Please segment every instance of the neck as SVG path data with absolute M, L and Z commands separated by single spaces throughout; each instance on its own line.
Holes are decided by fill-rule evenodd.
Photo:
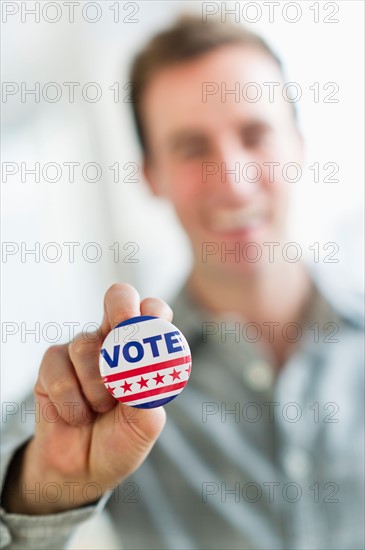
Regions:
M 283 261 L 279 264 L 270 264 L 258 273 L 230 277 L 207 270 L 198 263 L 194 268 L 188 283 L 188 287 L 191 293 L 204 308 L 217 314 L 234 312 L 251 322 L 255 322 L 261 325 L 265 322 L 278 322 L 282 323 L 299 321 L 311 290 L 310 280 L 302 264 L 298 263 L 292 264 Z

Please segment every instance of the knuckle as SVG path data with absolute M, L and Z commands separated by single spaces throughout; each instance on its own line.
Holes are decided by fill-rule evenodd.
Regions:
M 88 401 L 92 407 L 100 412 L 105 412 L 104 409 L 109 409 L 111 404 L 115 404 L 115 399 L 109 394 L 101 380 L 97 381 L 90 382 L 85 390 L 87 397 Z
M 121 306 L 116 308 L 115 309 L 110 319 L 112 327 L 113 328 L 114 327 L 120 322 L 125 319 L 129 319 L 136 316 L 136 311 L 130 308 L 126 308 Z
M 46 361 L 51 361 L 63 354 L 64 349 L 62 345 L 53 345 L 48 348 L 45 353 L 44 356 L 43 360 Z
M 79 334 L 74 341 L 69 344 L 69 354 L 72 361 L 73 362 L 94 356 L 99 350 L 100 345 L 98 337 L 94 339 L 86 338 L 83 334 Z
M 40 373 L 39 371 L 38 377 L 35 384 L 34 383 L 33 389 L 33 393 L 34 395 L 38 395 L 41 391 L 41 384 L 40 377 Z
M 53 399 L 57 400 L 71 392 L 73 388 L 73 384 L 68 379 L 63 377 L 59 377 L 50 382 L 48 390 L 50 395 Z

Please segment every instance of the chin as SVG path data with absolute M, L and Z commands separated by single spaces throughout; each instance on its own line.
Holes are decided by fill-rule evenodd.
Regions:
M 216 266 L 215 269 L 220 272 L 220 276 L 223 278 L 232 279 L 250 277 L 258 277 L 262 272 L 268 268 L 268 265 L 264 266 L 264 262 L 262 259 L 256 262 L 249 262 L 242 260 L 238 263 L 232 262 L 227 261 L 226 263 L 222 263 Z
M 267 247 L 264 243 L 277 241 L 273 232 L 268 231 L 266 227 L 261 226 L 259 227 L 239 230 L 228 233 L 211 233 L 200 240 L 200 247 L 198 251 L 201 258 L 202 263 L 209 263 L 213 262 L 235 266 L 241 269 L 249 269 L 253 266 L 264 263 L 268 253 Z

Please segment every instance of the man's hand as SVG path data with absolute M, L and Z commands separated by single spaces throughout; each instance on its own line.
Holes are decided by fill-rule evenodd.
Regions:
M 70 344 L 51 347 L 44 356 L 34 390 L 40 412 L 34 436 L 17 458 L 11 468 L 4 491 L 4 507 L 8 512 L 30 514 L 43 514 L 54 513 L 88 504 L 90 497 L 85 488 L 90 482 L 104 492 L 136 470 L 146 457 L 163 428 L 165 421 L 165 412 L 162 407 L 147 410 L 131 408 L 115 400 L 106 390 L 99 372 L 99 355 L 103 341 L 112 328 L 120 322 L 139 315 L 151 315 L 172 321 L 172 310 L 160 299 L 148 298 L 141 302 L 137 291 L 129 284 L 114 284 L 106 293 L 104 301 L 104 315 L 101 330 L 93 336 L 78 335 Z M 38 498 L 31 494 L 38 482 Z

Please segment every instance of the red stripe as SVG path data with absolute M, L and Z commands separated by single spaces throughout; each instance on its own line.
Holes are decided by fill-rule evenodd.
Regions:
M 103 377 L 103 383 L 117 381 L 132 377 L 173 367 L 185 364 L 191 361 L 191 355 L 182 357 L 168 361 L 162 362 L 147 366 L 133 369 L 123 372 L 110 375 Z
M 188 380 L 167 386 L 157 388 L 152 390 L 146 391 L 131 395 L 121 397 L 122 402 L 131 402 L 140 400 L 147 397 L 169 392 L 177 390 L 181 388 L 182 389 L 186 384 Z

